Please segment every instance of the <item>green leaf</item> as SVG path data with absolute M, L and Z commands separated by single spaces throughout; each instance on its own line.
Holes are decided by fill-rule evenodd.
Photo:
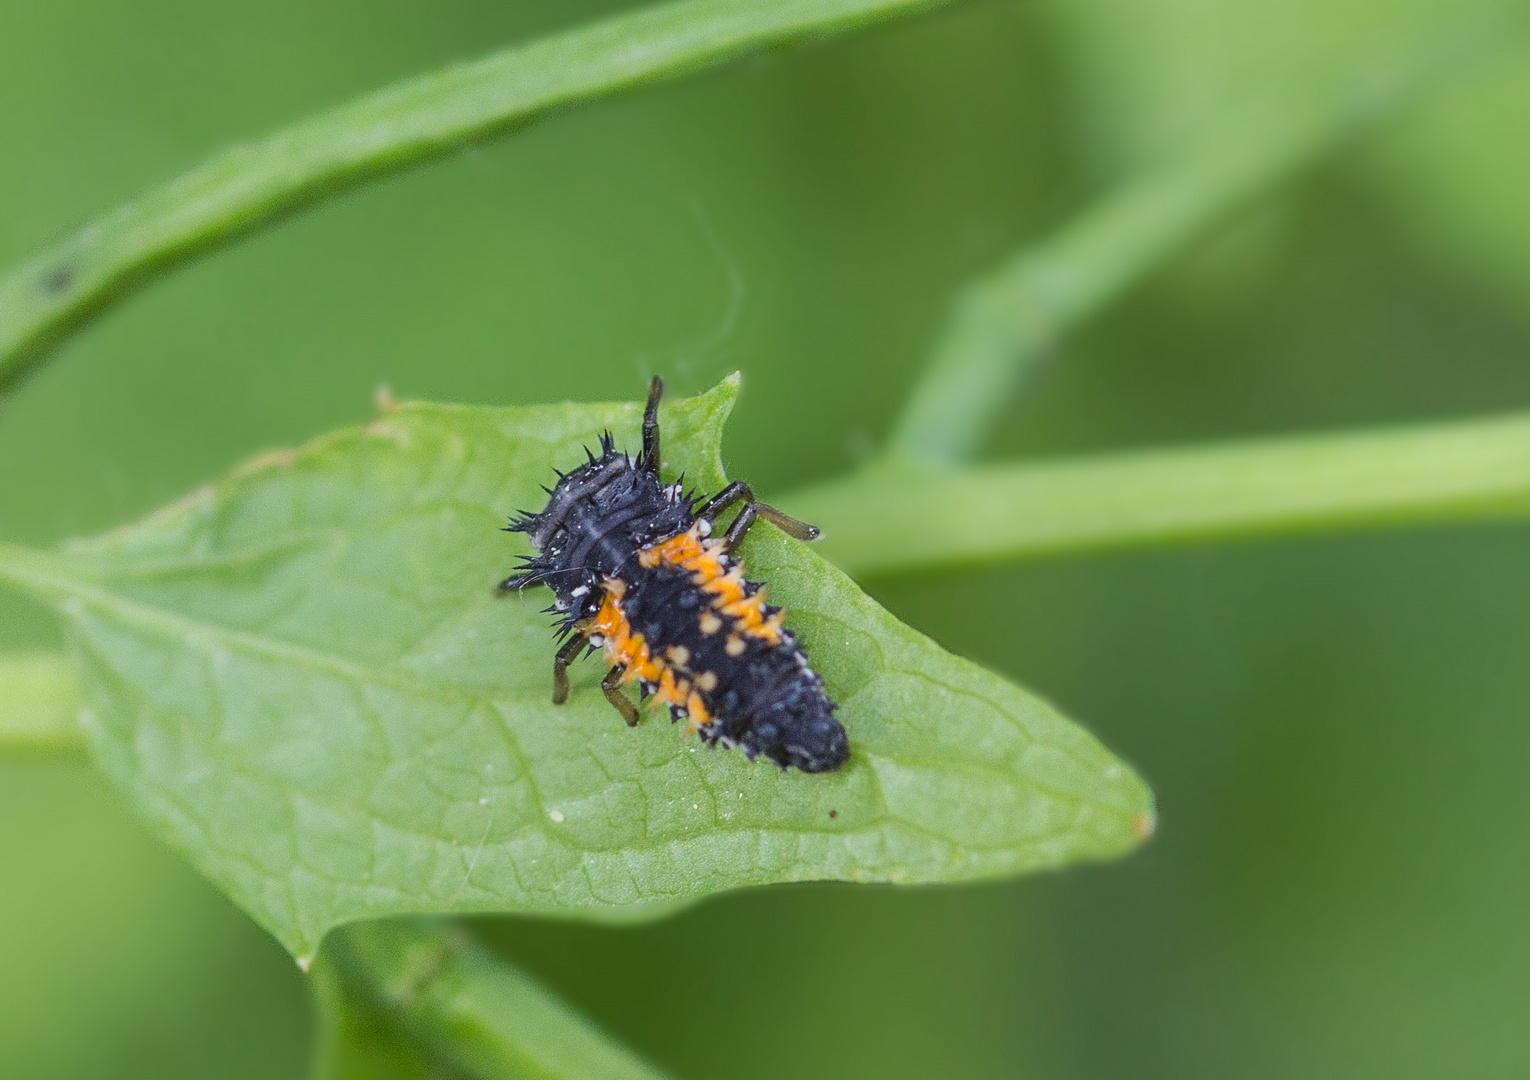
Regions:
M 65 750 L 78 748 L 82 741 L 78 721 L 81 702 L 74 673 L 63 656 L 40 653 L 0 655 L 0 750 Z
M 525 549 L 523 538 L 497 531 L 511 510 L 541 506 L 541 483 L 577 461 L 605 427 L 636 446 L 639 405 L 615 404 L 496 409 L 414 404 L 292 452 L 272 455 L 137 525 L 49 556 L 0 546 L 0 573 L 59 604 L 84 665 L 90 743 L 99 762 L 162 834 L 305 962 L 331 926 L 363 917 L 415 912 L 504 912 L 640 918 L 727 888 L 816 879 L 917 883 L 987 878 L 1123 853 L 1152 831 L 1152 797 L 1135 775 L 1043 701 L 940 648 L 887 613 L 808 548 L 760 525 L 744 551 L 752 577 L 766 580 L 842 708 L 854 755 L 843 771 L 809 777 L 706 746 L 660 718 L 628 730 L 598 692 L 599 664 L 578 664 L 568 705 L 550 703 L 551 632 L 545 596 L 496 599 L 493 586 Z M 737 379 L 664 409 L 666 468 L 703 490 L 723 485 L 719 446 Z

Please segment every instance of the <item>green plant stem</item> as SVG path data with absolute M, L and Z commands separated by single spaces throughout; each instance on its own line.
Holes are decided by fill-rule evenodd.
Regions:
M 1530 511 L 1530 413 L 1358 433 L 1286 437 L 1183 448 L 1135 451 L 1034 463 L 949 469 L 894 461 L 783 497 L 780 506 L 824 528 L 821 551 L 850 571 L 865 575 L 1108 549 L 1199 542 L 1220 539 L 1525 517 Z M 40 597 L 90 600 L 96 592 L 50 554 L 0 542 L 0 579 Z
M 927 363 L 889 437 L 888 452 L 947 465 L 973 458 L 1028 377 L 1067 333 L 1100 313 L 1211 228 L 1318 161 L 1359 130 L 1388 115 L 1456 72 L 1480 69 L 1485 56 L 1506 54 L 1522 40 L 1519 25 L 1493 19 L 1487 27 L 1473 19 L 1459 34 L 1431 42 L 1425 53 L 1369 72 L 1327 112 L 1259 115 L 1226 127 L 1167 165 L 1132 178 L 1035 245 L 1026 248 L 959 292 Z
M 960 291 L 930 357 L 890 437 L 889 450 L 935 462 L 956 464 L 976 454 L 1025 381 L 1066 334 L 1106 308 L 1209 227 L 1262 190 L 1273 187 L 1311 153 L 1311 139 L 1287 139 L 1251 152 L 1245 141 L 1233 152 L 1222 146 L 1128 182 L 1046 238 Z
M 317 1015 L 310 1078 L 320 1080 L 445 1080 L 448 1071 L 395 1020 L 354 977 L 349 977 L 333 957 L 335 950 L 322 951 L 309 972 L 309 984 Z M 453 1080 L 460 1080 L 461 1073 L 452 1069 Z
M 77 721 L 81 702 L 72 667 L 63 655 L 43 653 L 0 654 L 0 751 L 67 751 L 79 749 L 84 741 Z
M 12 390 L 61 339 L 111 302 L 188 259 L 319 199 L 565 107 L 807 36 L 845 30 L 951 0 L 683 0 L 626 14 L 390 86 L 254 143 L 232 148 L 185 175 L 96 221 L 0 280 L 0 396 Z
M 486 1078 L 523 1077 L 532 1080 L 662 1080 L 664 1076 L 537 984 L 528 974 L 494 956 L 459 928 L 435 922 L 397 920 L 348 926 L 332 933 L 319 962 L 332 964 L 348 990 L 369 1002 L 380 1018 L 393 1020 L 421 1044 L 472 1075 Z
M 822 553 L 854 574 L 870 575 L 1106 549 L 1176 544 L 1231 538 L 1523 517 L 1530 513 L 1530 414 L 1362 433 L 1294 437 L 957 470 L 882 463 L 863 473 L 797 492 L 779 501 L 783 509 L 823 527 Z

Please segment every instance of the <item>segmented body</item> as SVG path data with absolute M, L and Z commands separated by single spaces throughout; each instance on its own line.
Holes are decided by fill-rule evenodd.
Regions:
M 542 513 L 522 515 L 510 528 L 527 533 L 537 552 L 506 585 L 513 589 L 541 583 L 551 587 L 564 632 L 587 638 L 591 650 L 600 648 L 625 684 L 636 684 L 704 739 L 812 772 L 836 769 L 848 758 L 848 740 L 821 681 L 760 585 L 745 580 L 742 566 L 679 485 L 663 485 L 645 461 L 616 452 L 608 435 L 602 442 L 603 455 L 560 479 Z

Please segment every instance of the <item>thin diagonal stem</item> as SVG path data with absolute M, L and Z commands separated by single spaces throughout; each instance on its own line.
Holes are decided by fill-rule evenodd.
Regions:
M 122 296 L 189 259 L 340 191 L 520 125 L 559 107 L 585 102 L 800 38 L 853 28 L 951 0 L 682 0 L 613 18 L 394 85 L 290 127 L 258 143 L 233 147 L 193 171 L 103 217 L 0 279 L 0 396 L 10 391 L 70 332 Z
M 1421 53 L 1362 74 L 1327 112 L 1246 117 L 1166 165 L 1130 179 L 1048 237 L 1023 250 L 961 291 L 887 444 L 890 454 L 952 465 L 974 457 L 1023 384 L 1064 336 L 1108 308 L 1172 257 L 1231 214 L 1289 180 L 1368 127 L 1448 78 L 1518 49 L 1523 40 L 1520 24 L 1493 19 L 1465 23 L 1458 34 L 1432 41 Z

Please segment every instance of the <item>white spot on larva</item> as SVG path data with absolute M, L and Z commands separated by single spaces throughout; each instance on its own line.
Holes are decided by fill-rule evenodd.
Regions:
M 564 815 L 559 811 L 555 809 L 549 809 L 548 814 L 549 818 L 555 823 L 562 823 L 564 820 Z
M 489 801 L 487 797 L 481 797 L 478 801 L 479 805 L 487 805 Z

